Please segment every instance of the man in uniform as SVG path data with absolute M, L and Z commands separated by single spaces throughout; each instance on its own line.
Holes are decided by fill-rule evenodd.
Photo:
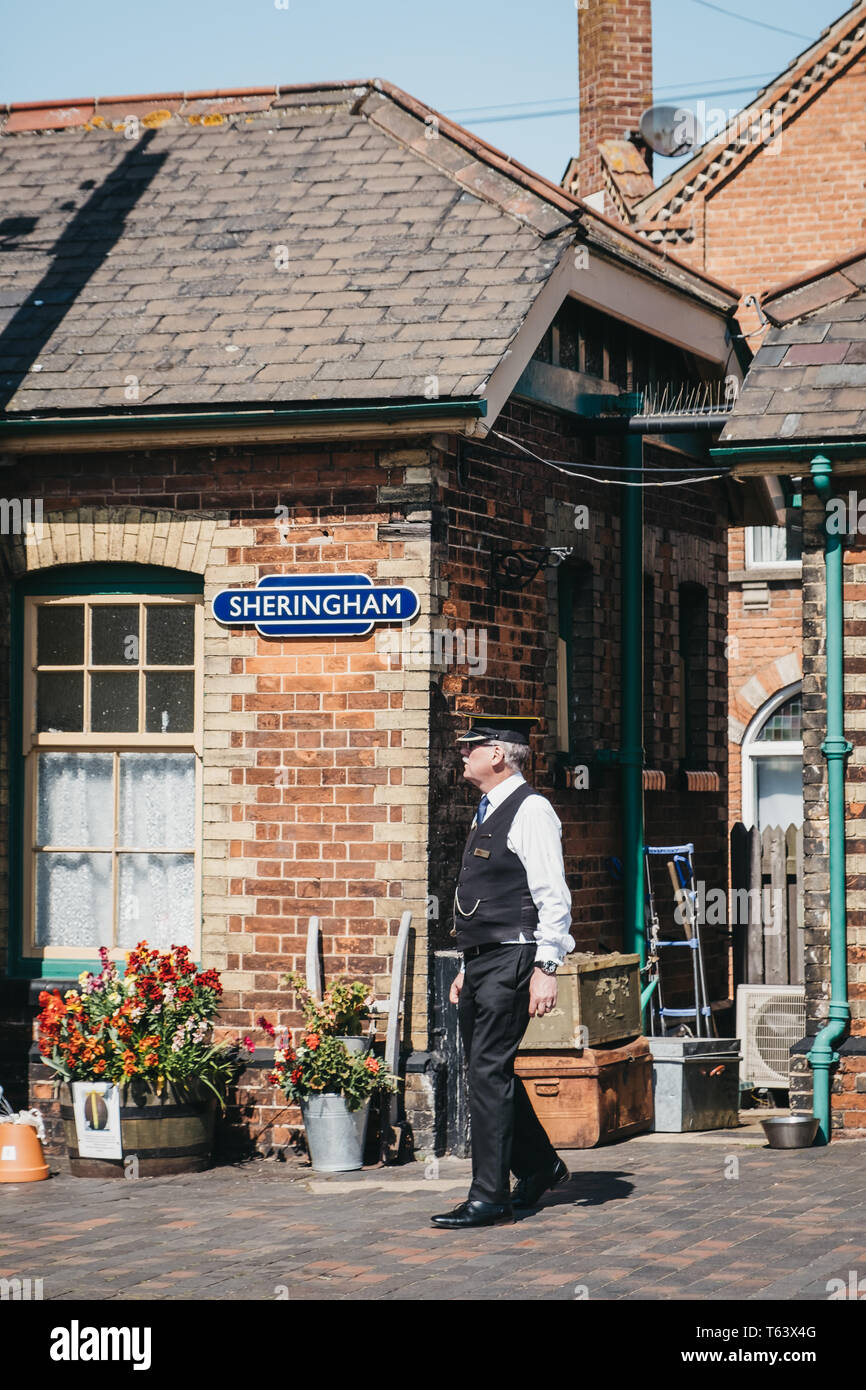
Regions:
M 478 715 L 458 741 L 464 762 L 464 777 L 483 793 L 465 847 L 455 892 L 454 915 L 457 943 L 464 957 L 450 993 L 450 1002 L 458 1006 L 458 1023 L 468 1064 L 473 1176 L 468 1199 L 453 1211 L 430 1218 L 438 1227 L 463 1228 L 513 1221 L 513 1209 L 534 1206 L 545 1191 L 568 1179 L 568 1171 L 554 1150 L 513 1067 L 516 1053 L 530 1016 L 543 1016 L 555 1006 L 557 994 L 556 968 L 575 944 L 568 930 L 571 923 L 571 895 L 564 876 L 560 822 L 549 802 L 526 782 L 523 775 L 531 757 L 527 731 L 535 719 L 504 719 Z M 510 1171 L 519 1178 L 513 1193 L 510 1189 Z

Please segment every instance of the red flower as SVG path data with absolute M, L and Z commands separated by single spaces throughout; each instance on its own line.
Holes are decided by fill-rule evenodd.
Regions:
M 371 1073 L 376 1074 L 380 1071 L 380 1064 L 377 1059 L 368 1057 L 365 1061 L 364 1065 Z
M 291 1072 L 290 1080 L 293 1084 L 297 1084 L 300 1080 L 302 1075 L 302 1070 L 299 1066 Z
M 178 986 L 177 995 L 178 1002 L 188 1002 L 193 999 L 194 995 L 193 989 L 187 985 Z
M 305 1036 L 304 1041 L 311 1050 L 314 1050 L 318 1048 L 320 1042 L 320 1038 L 318 1034 L 313 1031 Z
M 267 1084 L 274 1086 L 279 1085 L 280 1078 L 276 1072 L 271 1072 L 266 1077 Z
M 256 1026 L 265 1031 L 268 1036 L 273 1037 L 275 1036 L 275 1028 L 264 1016 L 260 1016 L 256 1022 Z
M 194 981 L 196 985 L 214 989 L 218 993 L 222 993 L 222 987 L 218 972 L 211 968 L 197 974 Z
M 248 1035 L 243 1038 L 243 1044 L 247 1051 L 251 1053 L 255 1052 L 255 1045 L 253 1041 Z

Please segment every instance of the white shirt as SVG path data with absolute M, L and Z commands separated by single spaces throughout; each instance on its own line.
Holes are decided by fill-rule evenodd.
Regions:
M 526 872 L 529 891 L 538 912 L 538 923 L 533 933 L 537 945 L 536 960 L 554 960 L 559 966 L 567 954 L 574 949 L 575 943 L 568 930 L 571 924 L 571 892 L 566 882 L 561 844 L 561 823 L 549 801 L 536 792 L 524 799 L 515 814 L 507 836 L 506 847 L 517 855 Z M 526 781 L 517 771 L 485 794 L 489 803 L 485 821 L 502 802 Z M 522 931 L 519 936 L 504 944 L 531 944 Z M 477 822 L 477 815 L 472 824 L 473 829 Z

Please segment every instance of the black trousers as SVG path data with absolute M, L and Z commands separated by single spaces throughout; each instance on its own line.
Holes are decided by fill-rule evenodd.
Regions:
M 522 1080 L 514 1075 L 514 1058 L 529 1021 L 529 987 L 537 946 L 509 944 L 480 954 L 466 960 L 464 983 L 458 1001 L 458 1021 L 468 1067 L 473 1178 L 468 1199 L 499 1203 L 509 1200 L 511 1170 L 519 1179 L 553 1166 L 557 1155 L 527 1096 Z

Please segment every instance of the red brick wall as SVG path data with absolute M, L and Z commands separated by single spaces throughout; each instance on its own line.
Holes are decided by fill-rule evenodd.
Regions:
M 380 942 L 396 932 L 400 915 L 375 915 L 374 900 L 402 897 L 401 843 L 374 840 L 384 822 L 400 825 L 402 806 L 374 804 L 376 786 L 400 784 L 402 768 L 377 764 L 377 750 L 401 748 L 402 730 L 375 728 L 376 711 L 400 708 L 403 692 L 376 687 L 383 663 L 370 638 L 278 641 L 257 638 L 255 654 L 230 658 L 231 676 L 255 678 L 244 692 L 231 695 L 227 712 L 213 719 L 238 759 L 206 751 L 205 763 L 236 762 L 229 773 L 237 798 L 229 810 L 236 837 L 224 839 L 226 856 L 238 864 L 237 877 L 229 877 L 229 894 L 238 898 L 238 912 L 226 914 L 222 958 L 202 958 L 223 968 L 226 985 L 220 1021 L 225 1028 L 251 1033 L 261 1012 L 280 1024 L 300 1025 L 300 1015 L 289 1008 L 290 994 L 278 982 L 283 971 L 303 967 L 308 917 L 320 916 L 327 973 L 372 978 L 390 968 Z M 386 472 L 378 465 L 382 450 L 361 446 L 169 452 L 30 458 L 17 490 L 43 499 L 43 514 L 127 503 L 176 511 L 188 516 L 223 508 L 254 540 L 227 552 L 228 566 L 253 565 L 256 573 L 351 570 L 375 576 L 382 561 L 404 562 L 405 544 L 398 540 L 377 541 L 377 526 L 404 511 L 378 499 L 382 484 L 403 482 L 403 469 Z M 288 1138 L 285 1121 L 300 1119 L 270 1099 L 246 1116 L 255 1132 L 279 1119 L 272 1138 L 279 1144 Z M 283 543 L 275 525 L 275 507 L 288 506 L 289 544 Z M 219 675 L 205 675 L 205 700 L 222 698 L 211 694 Z M 263 1099 L 243 1089 L 240 1104 Z M 376 869 L 388 857 L 387 879 Z
M 862 112 L 866 106 L 866 57 L 861 56 L 783 128 L 775 140 L 761 146 L 706 198 L 698 194 L 682 210 L 695 209 L 695 241 L 670 245 L 669 249 L 684 261 L 746 292 L 765 290 L 860 248 L 866 241 L 866 145 L 863 138 Z
M 862 831 L 866 800 L 866 760 L 863 736 L 866 717 L 866 626 L 859 615 L 866 600 L 866 545 L 859 535 L 844 547 L 844 735 L 853 745 L 853 752 L 845 761 L 847 992 L 851 1011 L 850 1042 L 835 1045 L 842 1056 L 833 1076 L 831 1103 L 833 1135 L 861 1139 L 866 1133 L 866 875 L 866 838 Z M 823 507 L 811 488 L 804 490 L 804 594 L 803 617 L 804 651 L 804 755 L 808 770 L 804 783 L 804 904 L 807 1034 L 814 1035 L 827 1021 L 827 1005 L 830 995 L 830 961 L 827 763 L 819 748 L 826 732 L 825 597 L 823 549 Z M 810 1112 L 812 1101 L 812 1072 L 804 1057 L 797 1058 L 796 1079 L 792 1078 L 792 1107 Z M 846 498 L 849 487 L 863 497 L 866 480 L 852 476 L 839 480 L 838 494 Z

